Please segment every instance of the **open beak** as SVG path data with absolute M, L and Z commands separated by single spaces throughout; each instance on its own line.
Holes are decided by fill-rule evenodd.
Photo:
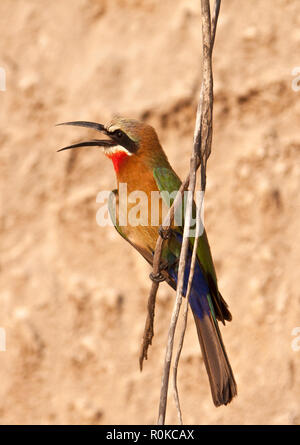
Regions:
M 117 144 L 116 142 L 110 139 L 102 140 L 94 139 L 90 141 L 87 141 L 75 144 L 59 149 L 58 152 L 69 149 L 92 146 L 97 146 L 105 148 L 116 146 Z M 109 136 L 109 132 L 105 129 L 104 125 L 92 122 L 82 121 L 74 121 L 72 122 L 68 122 L 57 124 L 57 126 L 64 125 L 68 125 L 86 127 L 94 129 L 108 136 Z

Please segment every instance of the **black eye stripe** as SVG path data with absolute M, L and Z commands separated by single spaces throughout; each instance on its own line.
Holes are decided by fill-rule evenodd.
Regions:
M 132 153 L 136 153 L 138 149 L 138 147 L 136 143 L 125 134 L 122 130 L 118 129 L 119 130 L 116 130 L 110 134 L 113 139 L 128 150 L 128 151 Z

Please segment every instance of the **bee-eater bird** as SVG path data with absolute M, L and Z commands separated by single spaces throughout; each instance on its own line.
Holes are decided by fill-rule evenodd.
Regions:
M 60 125 L 73 125 L 91 128 L 99 131 L 108 138 L 78 143 L 64 148 L 58 151 L 88 146 L 102 147 L 105 155 L 112 160 L 116 176 L 118 188 L 113 191 L 115 209 L 118 216 L 119 204 L 119 190 L 120 184 L 127 184 L 128 194 L 136 190 L 145 192 L 149 200 L 153 191 L 159 192 L 166 191 L 171 193 L 180 189 L 181 181 L 169 163 L 167 157 L 162 148 L 154 128 L 137 120 L 116 117 L 106 126 L 97 123 L 82 121 L 68 122 Z M 195 271 L 189 301 L 193 314 L 204 361 L 209 379 L 213 401 L 216 406 L 228 404 L 237 393 L 236 383 L 233 374 L 225 349 L 218 324 L 218 320 L 225 324 L 225 320 L 230 321 L 231 315 L 225 302 L 218 289 L 216 274 L 205 229 L 199 239 Z M 159 225 L 151 225 L 150 216 L 147 224 L 143 225 L 123 224 L 119 223 L 118 218 L 114 221 L 115 228 L 123 238 L 129 242 L 151 265 L 159 232 Z M 161 272 L 169 285 L 175 290 L 177 285 L 178 264 L 183 234 L 183 227 L 172 225 L 171 231 L 163 246 Z M 186 270 L 183 289 L 183 295 L 187 288 L 188 269 Z M 189 269 L 192 249 L 190 249 L 186 268 Z M 128 201 L 128 213 L 133 205 Z M 164 206 L 169 206 L 170 202 L 166 200 Z M 112 216 L 112 206 L 110 212 Z

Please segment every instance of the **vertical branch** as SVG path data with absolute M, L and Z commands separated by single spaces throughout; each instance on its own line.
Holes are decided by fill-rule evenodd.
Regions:
M 185 217 L 184 231 L 182 244 L 179 261 L 178 276 L 175 305 L 172 313 L 167 343 L 162 381 L 159 410 L 158 425 L 164 425 L 165 421 L 169 380 L 170 369 L 172 356 L 175 332 L 183 295 L 184 275 L 189 242 L 189 232 L 191 224 L 192 212 L 193 197 L 196 181 L 196 156 L 193 154 L 190 164 L 190 178 L 188 191 L 187 206 Z
M 201 211 L 203 203 L 203 198 L 201 204 L 197 202 L 196 228 L 195 239 L 192 254 L 191 264 L 190 268 L 184 309 L 183 316 L 183 324 L 178 345 L 178 347 L 174 363 L 173 372 L 173 394 L 180 424 L 183 424 L 179 397 L 177 383 L 177 372 L 181 353 L 183 346 L 184 339 L 187 325 L 187 321 L 189 304 L 189 300 L 194 274 L 198 242 L 202 227 L 201 224 Z
M 156 244 L 153 262 L 153 270 L 150 276 L 153 282 L 148 300 L 148 312 L 145 324 L 143 339 L 140 351 L 139 362 L 140 366 L 140 370 L 142 370 L 144 359 L 147 359 L 147 355 L 148 349 L 151 344 L 154 333 L 153 325 L 154 321 L 155 303 L 160 280 L 160 263 L 164 239 L 163 240 L 162 234 L 164 231 L 166 234 L 172 224 L 176 210 L 182 201 L 182 196 L 189 183 L 189 175 L 181 186 L 172 205 L 169 210 L 162 225 Z
M 197 169 L 201 164 L 201 189 L 204 193 L 206 185 L 206 170 L 207 160 L 211 152 L 212 130 L 213 86 L 212 65 L 211 58 L 221 0 L 216 0 L 211 32 L 210 9 L 209 0 L 201 0 L 202 18 L 203 54 L 203 77 L 200 95 L 199 105 L 198 103 L 194 139 L 194 147 L 190 163 L 189 186 L 188 198 L 185 219 L 183 239 L 179 263 L 176 299 L 171 319 L 169 331 L 164 365 L 159 410 L 158 424 L 164 424 L 166 411 L 170 368 L 172 357 L 174 338 L 176 326 L 181 306 L 187 255 L 189 244 L 189 233 L 191 222 Z M 184 317 L 184 325 L 175 362 L 174 375 L 174 395 L 180 421 L 182 424 L 182 418 L 176 381 L 177 377 L 177 370 L 180 354 L 182 348 L 188 311 L 188 299 L 190 294 L 195 265 L 198 241 L 200 234 L 200 226 L 201 218 L 197 208 L 196 229 L 196 237 L 194 242 L 191 265 L 188 282 L 186 306 Z

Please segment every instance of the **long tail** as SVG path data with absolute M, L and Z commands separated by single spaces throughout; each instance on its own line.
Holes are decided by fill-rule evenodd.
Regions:
M 193 310 L 193 313 L 197 329 L 198 336 L 210 384 L 213 401 L 216 406 L 227 405 L 237 393 L 237 387 L 229 361 L 225 350 L 220 331 L 217 324 L 213 319 L 211 313 L 205 313 L 200 319 Z
M 237 387 L 229 361 L 226 353 L 218 323 L 208 283 L 197 261 L 196 262 L 192 286 L 189 301 L 194 317 L 203 357 L 209 379 L 213 401 L 216 406 L 227 405 L 237 393 Z M 191 252 L 189 251 L 184 277 L 183 294 L 186 294 L 191 258 Z M 231 315 L 223 298 L 220 296 L 221 305 L 219 309 L 223 311 L 223 319 L 231 319 Z M 169 274 L 177 286 L 178 271 L 176 267 L 172 266 L 168 268 Z

